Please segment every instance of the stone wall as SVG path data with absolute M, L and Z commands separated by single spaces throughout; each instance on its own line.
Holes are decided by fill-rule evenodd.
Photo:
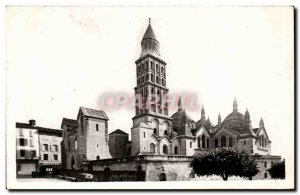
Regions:
M 128 135 L 124 134 L 110 134 L 109 137 L 109 149 L 110 153 L 113 158 L 117 158 L 126 156 L 127 151 Z

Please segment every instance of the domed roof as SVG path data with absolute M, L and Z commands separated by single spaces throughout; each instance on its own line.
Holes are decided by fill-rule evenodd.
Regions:
M 222 123 L 222 125 L 228 125 L 226 126 L 232 127 L 241 128 L 244 122 L 245 116 L 239 112 L 235 111 L 234 111 L 228 115 L 224 120 Z
M 171 117 L 173 120 L 173 125 L 174 129 L 179 129 L 182 125 L 183 124 L 195 123 L 194 122 L 194 120 L 184 111 L 186 110 L 178 110 L 178 111 L 171 116 Z

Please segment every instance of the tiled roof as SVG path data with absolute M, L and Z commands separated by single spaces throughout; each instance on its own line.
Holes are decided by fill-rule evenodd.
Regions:
M 78 123 L 77 120 L 65 118 L 63 118 L 61 128 L 64 128 L 62 127 L 64 123 L 65 124 L 66 124 L 67 127 L 78 127 Z
M 109 134 L 109 135 L 114 134 L 118 134 L 129 135 L 127 133 L 119 129 L 118 129 L 114 131 Z
M 109 119 L 104 111 L 100 110 L 90 109 L 91 108 L 80 107 L 81 112 L 82 110 L 83 115 L 96 118 L 107 120 L 109 120 Z

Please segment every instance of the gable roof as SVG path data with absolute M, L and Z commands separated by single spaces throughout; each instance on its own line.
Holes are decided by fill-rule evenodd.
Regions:
M 100 119 L 109 120 L 109 119 L 104 111 L 100 110 L 93 109 L 84 107 L 80 107 L 80 111 L 79 112 L 81 111 L 84 116 L 86 116 Z
M 116 134 L 129 135 L 127 133 L 119 129 L 118 129 L 114 131 L 109 134 L 109 135 Z
M 78 127 L 78 123 L 77 120 L 65 118 L 64 117 L 61 124 L 61 128 L 63 128 L 63 124 L 66 124 L 67 127 L 73 127 L 71 128 Z
M 259 129 L 260 128 L 254 128 L 253 130 L 256 135 L 257 133 Z

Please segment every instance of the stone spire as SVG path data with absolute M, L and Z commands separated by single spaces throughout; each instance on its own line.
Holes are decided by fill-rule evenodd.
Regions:
M 238 104 L 236 98 L 234 98 L 233 107 L 233 111 L 236 112 L 238 111 Z
M 144 35 L 141 43 L 142 49 L 141 57 L 147 54 L 154 54 L 160 56 L 159 48 L 160 46 L 158 41 L 156 37 L 152 27 L 151 24 L 151 18 L 149 18 L 149 23 Z
M 219 111 L 218 120 L 218 125 L 221 124 L 221 116 Z
M 245 114 L 245 122 L 248 123 L 250 122 L 250 114 L 248 110 L 248 109 L 247 107 Z
M 264 127 L 264 122 L 262 118 L 262 116 L 259 123 L 259 124 L 260 127 Z
M 205 119 L 205 113 L 204 106 L 202 106 L 201 113 L 201 119 Z
M 181 97 L 180 95 L 178 102 L 178 111 L 183 111 L 184 109 L 183 103 L 182 102 Z

